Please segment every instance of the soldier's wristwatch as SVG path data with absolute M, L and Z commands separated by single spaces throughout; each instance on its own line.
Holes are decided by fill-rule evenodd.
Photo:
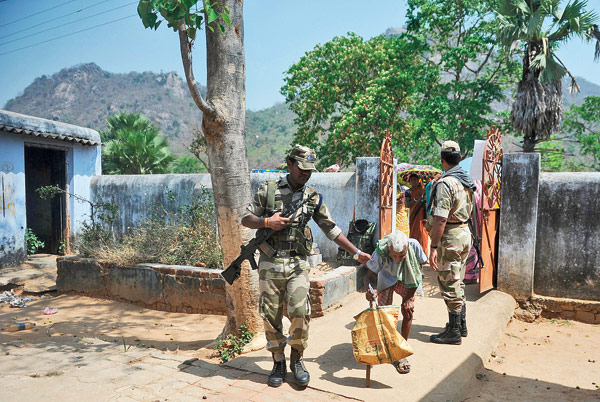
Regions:
M 353 255 L 353 259 L 356 260 L 358 260 L 360 255 L 362 252 L 361 250 L 357 250 L 357 252 Z

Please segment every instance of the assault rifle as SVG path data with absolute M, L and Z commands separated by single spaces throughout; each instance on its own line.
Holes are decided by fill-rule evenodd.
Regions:
M 261 244 L 270 238 L 277 232 L 272 229 L 264 228 L 258 231 L 256 236 L 247 244 L 241 246 L 241 254 L 220 274 L 231 286 L 237 278 L 239 278 L 241 271 L 241 265 L 244 260 L 248 260 L 253 270 L 259 269 L 254 257 L 255 252 Z M 288 218 L 296 214 L 302 207 L 316 196 L 318 196 L 318 192 L 314 192 L 303 200 L 300 200 L 291 206 L 288 211 L 283 211 L 282 217 Z
M 468 225 L 472 235 L 473 243 L 473 247 L 475 248 L 478 261 L 477 266 L 473 268 L 473 272 L 479 271 L 485 268 L 485 266 L 481 255 L 481 251 L 479 238 L 472 217 L 470 217 L 468 221 Z

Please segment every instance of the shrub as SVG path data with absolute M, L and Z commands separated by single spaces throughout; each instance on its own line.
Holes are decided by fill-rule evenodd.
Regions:
M 214 348 L 218 353 L 222 363 L 224 363 L 234 358 L 242 352 L 244 346 L 252 340 L 254 332 L 248 330 L 248 326 L 244 324 L 238 328 L 239 335 L 228 334 L 226 338 L 219 340 L 217 345 Z
M 38 238 L 30 228 L 26 228 L 25 235 L 26 244 L 27 250 L 27 254 L 34 254 L 36 253 L 38 249 L 42 248 L 46 245 L 45 244 L 44 242 L 38 239 Z
M 106 231 L 103 225 L 85 230 L 79 249 L 83 253 L 91 257 L 103 259 L 121 265 L 133 265 L 139 263 L 158 263 L 172 265 L 199 265 L 222 270 L 222 256 L 217 236 L 214 207 L 211 194 L 204 188 L 199 195 L 195 197 L 193 202 L 178 208 L 174 211 L 168 210 L 164 205 L 156 204 L 150 205 L 151 213 L 140 225 L 134 228 L 121 239 L 114 241 L 112 234 Z M 175 195 L 168 190 L 168 202 L 175 202 Z

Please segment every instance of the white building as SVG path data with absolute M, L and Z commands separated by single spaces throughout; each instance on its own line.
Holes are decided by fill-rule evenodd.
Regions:
M 90 181 L 93 176 L 101 174 L 101 141 L 98 132 L 91 129 L 7 111 L 0 109 L 0 267 L 16 265 L 26 258 L 25 229 L 29 227 L 46 246 L 40 252 L 57 253 L 60 247 L 68 247 L 73 237 L 79 230 L 82 222 L 89 217 L 89 205 L 75 200 L 73 196 L 61 196 L 48 200 L 41 199 L 35 190 L 41 186 L 56 185 L 68 192 L 90 200 Z

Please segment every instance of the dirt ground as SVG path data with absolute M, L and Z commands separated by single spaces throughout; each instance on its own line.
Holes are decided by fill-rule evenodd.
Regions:
M 27 308 L 11 308 L 7 305 L 0 303 L 0 342 L 5 343 L 20 340 L 26 344 L 34 344 L 47 341 L 50 336 L 53 341 L 66 344 L 78 337 L 94 337 L 104 340 L 108 340 L 120 345 L 135 345 L 139 347 L 153 348 L 172 351 L 198 357 L 214 359 L 212 350 L 200 349 L 213 341 L 221 332 L 225 323 L 226 316 L 172 313 L 147 309 L 126 303 L 82 296 L 45 294 L 43 298 L 37 295 L 35 301 L 28 302 Z M 10 323 L 28 321 L 37 323 L 33 329 L 6 333 L 5 329 Z M 59 313 L 52 315 L 43 315 L 44 307 L 57 308 Z
M 130 304 L 107 300 L 73 295 L 54 296 L 47 294 L 29 303 L 27 308 L 11 308 L 7 305 L 0 304 L 0 342 L 6 343 L 18 340 L 25 344 L 33 345 L 46 341 L 51 336 L 55 342 L 68 345 L 78 337 L 94 337 L 111 341 L 117 344 L 160 349 L 172 353 L 192 356 L 215 363 L 219 361 L 213 350 L 204 348 L 220 334 L 225 322 L 225 316 L 170 313 L 141 308 Z M 477 374 L 478 386 L 472 389 L 464 401 L 600 401 L 600 349 L 597 344 L 600 339 L 600 326 L 562 320 L 544 320 L 531 323 L 526 323 L 513 319 L 509 324 L 497 349 L 484 364 L 486 368 Z M 31 321 L 37 324 L 34 329 L 9 333 L 4 330 L 10 323 Z M 43 315 L 44 307 L 58 308 L 58 314 L 47 316 Z M 426 294 L 434 291 L 432 286 L 425 286 Z
M 600 325 L 595 325 L 563 320 L 540 320 L 533 323 L 526 323 L 513 318 L 507 327 L 503 338 L 496 350 L 485 363 L 485 369 L 477 374 L 479 388 L 472 389 L 465 401 L 600 401 L 600 348 L 597 344 L 600 340 Z

